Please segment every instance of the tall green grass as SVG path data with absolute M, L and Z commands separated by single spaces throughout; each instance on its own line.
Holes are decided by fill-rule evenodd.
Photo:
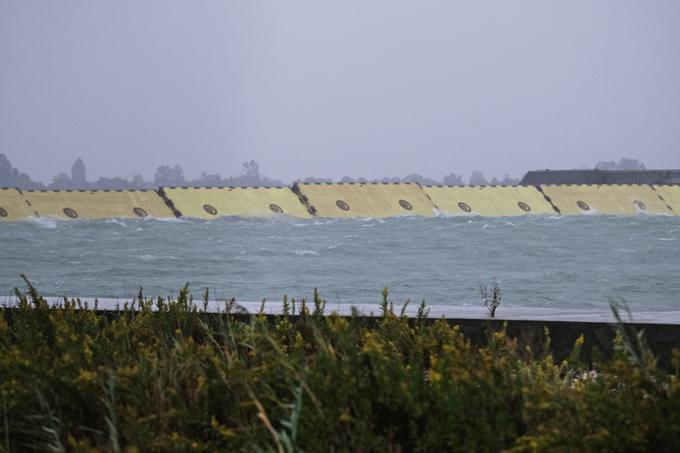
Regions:
M 455 327 L 443 321 L 429 322 L 423 305 L 417 318 L 408 320 L 384 300 L 381 319 L 324 315 L 324 302 L 317 293 L 311 302 L 284 300 L 284 314 L 276 317 L 235 315 L 233 303 L 226 304 L 224 314 L 201 313 L 184 287 L 176 300 L 146 299 L 140 292 L 139 299 L 115 312 L 95 312 L 70 299 L 60 307 L 51 307 L 30 285 L 27 293 L 18 295 L 16 307 L 0 309 L 0 446 L 7 451 L 308 451 L 611 451 L 680 451 L 680 354 L 674 353 L 674 371 L 661 370 L 639 350 L 645 346 L 624 331 L 617 337 L 614 356 L 589 365 L 580 361 L 580 339 L 568 359 L 557 363 L 546 346 L 531 352 L 502 330 L 490 333 L 484 346 L 475 346 Z

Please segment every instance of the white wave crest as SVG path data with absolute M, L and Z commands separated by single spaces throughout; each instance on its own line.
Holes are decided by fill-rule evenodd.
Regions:
M 57 229 L 57 221 L 54 219 L 46 217 L 31 217 L 30 222 L 34 224 L 40 228 L 49 229 Z
M 297 250 L 294 252 L 296 256 L 304 256 L 306 255 L 319 256 L 319 253 L 315 251 L 311 250 Z

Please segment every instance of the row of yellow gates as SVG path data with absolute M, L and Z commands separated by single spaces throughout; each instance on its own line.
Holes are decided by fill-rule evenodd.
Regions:
M 71 190 L 35 191 L 6 188 L 0 189 L 0 220 L 11 221 L 40 216 L 70 219 L 193 217 L 207 219 L 225 216 L 262 217 L 284 214 L 300 218 L 317 217 L 341 218 L 358 217 L 371 217 L 380 218 L 404 215 L 426 216 L 445 215 L 480 215 L 485 216 L 610 214 L 615 215 L 630 215 L 638 213 L 680 215 L 680 185 L 554 185 L 532 186 L 424 186 L 408 183 L 337 183 L 307 184 L 299 183 L 289 187 L 160 188 L 156 190 Z

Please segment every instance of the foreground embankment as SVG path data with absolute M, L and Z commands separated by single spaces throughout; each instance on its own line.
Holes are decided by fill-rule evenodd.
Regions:
M 680 447 L 680 352 L 673 350 L 667 367 L 659 367 L 653 351 L 635 326 L 621 323 L 602 338 L 607 345 L 601 354 L 579 330 L 575 324 L 569 334 L 552 326 L 529 338 L 508 325 L 479 320 L 475 329 L 449 320 L 430 320 L 423 305 L 408 319 L 386 301 L 377 308 L 381 317 L 324 315 L 325 302 L 318 297 L 303 303 L 286 302 L 281 316 L 245 315 L 229 303 L 223 313 L 204 313 L 183 289 L 176 300 L 144 299 L 115 311 L 94 311 L 68 301 L 60 307 L 52 306 L 29 286 L 28 294 L 19 296 L 14 307 L 0 310 L 0 438 L 6 450 L 215 451 L 255 450 L 276 451 L 517 451 L 554 449 L 596 451 L 676 450 Z M 567 356 L 551 352 L 562 337 L 571 343 Z

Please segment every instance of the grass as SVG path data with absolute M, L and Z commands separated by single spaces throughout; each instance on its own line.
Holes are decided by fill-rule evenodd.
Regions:
M 323 299 L 316 293 L 311 303 L 286 299 L 282 316 L 237 315 L 232 301 L 223 314 L 208 314 L 197 309 L 186 286 L 175 300 L 145 298 L 141 292 L 137 300 L 115 312 L 97 312 L 86 309 L 76 300 L 65 300 L 61 307 L 51 307 L 30 284 L 26 293 L 19 293 L 17 307 L 0 309 L 0 447 L 7 451 L 263 451 L 267 452 L 320 451 L 616 451 L 680 451 L 680 353 L 675 350 L 672 371 L 659 369 L 638 333 L 622 329 L 616 337 L 613 356 L 588 364 L 581 360 L 582 338 L 577 341 L 570 356 L 558 363 L 550 353 L 548 343 L 532 351 L 502 330 L 490 331 L 484 345 L 473 345 L 453 324 L 428 320 L 424 304 L 412 320 L 395 311 L 384 295 L 381 319 L 326 315 Z

